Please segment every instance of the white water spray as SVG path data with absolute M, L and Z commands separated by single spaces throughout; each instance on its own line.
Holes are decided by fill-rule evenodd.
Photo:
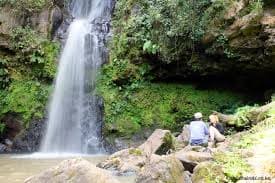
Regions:
M 49 118 L 47 124 L 47 131 L 42 143 L 41 150 L 44 153 L 96 153 L 100 151 L 100 139 L 98 129 L 102 125 L 98 123 L 97 105 L 96 98 L 93 94 L 95 83 L 97 69 L 101 66 L 104 58 L 104 40 L 108 31 L 103 19 L 109 18 L 111 9 L 111 0 L 73 0 L 71 4 L 72 10 L 72 14 L 75 18 L 68 29 L 69 33 L 60 61 L 54 91 L 51 102 L 49 112 Z

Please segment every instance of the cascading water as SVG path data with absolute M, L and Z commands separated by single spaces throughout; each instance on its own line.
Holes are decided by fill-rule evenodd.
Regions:
M 50 106 L 48 124 L 46 134 L 42 142 L 41 151 L 44 153 L 96 153 L 100 151 L 101 130 L 100 117 L 98 114 L 98 99 L 94 94 L 96 74 L 97 70 L 102 64 L 106 57 L 105 40 L 109 31 L 108 26 L 108 22 L 110 18 L 111 8 L 111 0 L 72 0 L 71 5 L 71 14 L 75 18 L 68 29 L 69 33 L 60 61 L 57 77 L 55 83 L 55 87 Z

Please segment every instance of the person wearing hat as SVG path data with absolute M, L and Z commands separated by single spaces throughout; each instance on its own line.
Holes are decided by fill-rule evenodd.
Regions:
M 204 121 L 203 123 L 202 116 L 203 118 L 202 113 L 198 112 L 194 114 L 194 121 L 191 122 L 189 127 L 190 133 L 190 138 L 189 142 L 191 146 L 201 145 L 202 146 L 206 146 L 208 145 L 208 141 L 209 131 L 207 126 Z

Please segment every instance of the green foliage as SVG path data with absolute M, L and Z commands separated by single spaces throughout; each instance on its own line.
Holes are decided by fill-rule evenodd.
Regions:
M 129 149 L 129 154 L 136 155 L 137 156 L 141 156 L 143 154 L 142 150 L 141 150 L 137 148 L 135 149 L 136 148 L 132 149 Z
M 193 182 L 213 183 L 221 183 L 225 182 L 226 178 L 222 170 L 221 171 L 221 166 L 220 166 L 215 162 L 204 162 L 199 165 L 198 166 L 196 173 L 193 174 L 192 179 Z
M 126 88 L 129 90 L 133 90 L 137 88 L 138 88 L 139 83 L 140 83 L 146 80 L 150 80 L 150 76 L 148 76 L 150 69 L 149 65 L 145 64 L 136 65 L 131 63 L 127 60 L 122 60 L 114 59 L 112 62 L 104 66 L 102 70 L 103 74 L 101 76 L 100 80 L 107 86 L 111 86 L 118 87 L 120 91 L 121 89 Z
M 50 87 L 41 83 L 37 81 L 27 81 L 24 80 L 20 81 L 16 81 L 12 82 L 8 90 L 9 91 L 1 91 L 2 100 L 1 101 L 1 110 L 0 112 L 1 116 L 6 114 L 7 113 L 14 113 L 19 114 L 22 116 L 23 120 L 25 126 L 28 126 L 28 122 L 32 119 L 42 118 L 44 113 L 46 103 L 49 95 L 50 89 Z
M 193 74 L 206 75 L 214 75 L 215 71 L 220 72 L 228 70 L 224 68 L 228 65 L 232 66 L 235 65 L 235 61 L 241 61 L 245 59 L 250 59 L 251 63 L 255 63 L 257 59 L 254 59 L 238 47 L 234 47 L 231 41 L 232 37 L 226 36 L 230 26 L 235 20 L 251 13 L 258 14 L 255 19 L 257 23 L 263 9 L 263 4 L 262 0 L 250 0 L 246 2 L 242 10 L 233 17 L 228 16 L 235 10 L 239 2 L 236 0 L 217 0 L 213 1 L 209 0 L 140 0 L 136 1 L 130 0 L 119 0 L 116 4 L 114 15 L 112 23 L 114 34 L 110 43 L 111 59 L 119 61 L 126 60 L 132 64 L 150 63 L 152 66 L 161 67 L 161 69 L 169 71 L 170 67 L 164 67 L 169 64 L 178 68 L 180 74 L 187 77 Z M 243 68 L 243 64 L 239 62 L 237 66 Z M 252 25 L 252 31 L 257 32 Z
M 4 89 L 8 87 L 12 80 L 38 80 L 44 82 L 52 82 L 56 72 L 56 59 L 59 52 L 59 44 L 51 41 L 42 37 L 37 33 L 28 27 L 23 28 L 19 27 L 13 30 L 11 35 L 10 43 L 9 47 L 13 54 L 0 55 L 0 89 Z
M 251 13 L 261 14 L 263 12 L 263 8 L 264 2 L 261 0 L 249 0 L 247 6 L 240 11 L 238 15 L 238 16 L 242 17 Z
M 11 63 L 12 67 L 16 67 L 17 73 L 19 70 L 20 77 L 25 76 L 32 79 L 37 78 L 48 80 L 52 80 L 56 72 L 56 58 L 59 51 L 59 46 L 57 43 L 49 41 L 49 40 L 44 38 L 40 36 L 34 31 L 28 27 L 24 28 L 20 27 L 13 30 L 12 36 L 12 41 L 11 48 L 16 52 L 16 56 L 13 59 Z
M 270 117 L 275 117 L 275 107 L 273 108 L 272 108 L 268 111 L 267 115 Z
M 27 127 L 30 120 L 34 119 L 43 118 L 45 107 L 49 94 L 50 87 L 49 86 L 52 82 L 56 72 L 56 59 L 59 52 L 59 44 L 48 39 L 44 36 L 41 35 L 28 26 L 32 15 L 38 13 L 43 9 L 49 9 L 53 4 L 53 0 L 0 0 L 0 7 L 6 6 L 17 15 L 21 18 L 23 27 L 18 27 L 9 31 L 10 33 L 7 38 L 9 48 L 6 50 L 1 50 L 0 61 L 0 118 L 3 119 L 8 114 L 13 114 L 21 118 L 23 123 Z
M 263 0 L 251 0 L 249 1 L 248 10 L 251 12 L 258 13 L 262 13 L 263 9 L 263 4 L 264 6 Z
M 252 147 L 258 140 L 258 136 L 254 135 L 256 134 L 250 133 L 247 135 L 246 135 L 240 139 L 240 141 L 234 144 L 234 148 L 235 147 L 242 149 L 246 149 Z
M 163 143 L 158 149 L 155 153 L 156 154 L 161 155 L 166 154 L 171 151 L 175 150 L 176 146 L 176 138 L 170 133 L 166 133 L 164 137 L 163 138 Z
M 248 131 L 243 134 L 240 140 L 232 145 L 233 148 L 242 149 L 246 149 L 251 147 L 258 143 L 260 139 L 264 138 L 265 135 L 266 137 L 265 131 L 267 130 L 275 127 L 275 120 L 274 116 L 270 116 L 272 117 L 268 118 L 262 122 L 261 122 L 254 126 Z M 268 138 L 272 138 L 274 137 L 270 137 Z
M 222 34 L 218 36 L 215 41 L 210 48 L 206 49 L 206 53 L 211 54 L 216 54 L 216 51 L 220 49 L 221 49 L 227 58 L 236 58 L 238 55 L 235 53 L 234 52 L 230 47 L 228 42 L 228 38 L 223 34 Z
M 6 125 L 2 123 L 0 123 L 0 136 L 5 130 Z
M 145 74 L 149 71 L 145 64 L 142 68 L 126 62 L 125 65 L 120 62 L 115 62 L 105 66 L 100 79 L 97 84 L 99 94 L 103 96 L 105 101 L 105 110 L 106 132 L 107 133 L 114 130 L 121 135 L 130 135 L 146 127 L 158 127 L 172 129 L 172 130 L 179 129 L 182 124 L 181 123 L 192 118 L 195 112 L 200 111 L 206 116 L 212 112 L 212 110 L 223 111 L 234 106 L 238 103 L 240 105 L 241 97 L 229 92 L 210 90 L 196 90 L 193 86 L 189 85 L 155 83 L 153 84 L 146 81 L 145 78 L 150 77 Z M 127 72 L 122 72 L 123 70 L 127 70 Z M 123 74 L 127 73 L 127 75 L 120 75 Z
M 150 54 L 156 54 L 158 49 L 160 48 L 156 45 L 151 42 L 153 41 L 146 41 L 143 46 L 143 51 L 145 51 L 149 53 Z
M 18 13 L 21 14 L 37 11 L 41 10 L 41 9 L 49 6 L 53 3 L 52 2 L 51 0 L 0 0 L 0 6 L 9 5 Z
M 7 87 L 10 82 L 9 73 L 9 69 L 8 71 L 7 64 L 8 66 L 7 60 L 0 58 L 0 88 L 2 88 L 2 89 Z
M 0 111 L 0 117 L 4 117 L 7 113 L 13 113 L 19 115 L 24 123 L 27 128 L 29 122 L 33 119 L 42 118 L 44 114 L 44 110 L 49 93 L 49 86 L 55 76 L 56 70 L 56 58 L 59 52 L 59 45 L 41 36 L 29 27 L 18 27 L 13 30 L 10 36 L 10 49 L 13 54 L 5 54 L 0 57 Z
M 235 115 L 235 119 L 229 123 L 232 124 L 233 124 L 237 126 L 238 127 L 245 127 L 250 125 L 251 121 L 249 115 L 250 115 L 250 111 L 254 109 L 255 109 L 255 107 L 247 106 L 243 106 L 245 107 L 241 107 L 237 109 Z
M 211 4 L 210 0 L 196 0 L 192 1 L 178 0 L 142 0 L 136 1 L 126 0 L 122 0 L 117 2 L 113 21 L 114 33 L 113 39 L 111 43 L 111 51 L 112 59 L 127 59 L 131 61 L 136 61 L 142 59 L 144 56 L 144 52 L 150 55 L 157 55 L 159 60 L 165 63 L 170 63 L 181 59 L 181 57 L 192 51 L 194 44 L 202 38 L 206 24 L 202 19 L 204 10 Z
M 240 179 L 243 175 L 251 170 L 250 166 L 241 158 L 240 154 L 231 152 L 226 152 L 228 153 L 216 153 L 214 154 L 214 158 L 217 163 L 222 166 L 223 171 L 227 177 L 228 179 L 227 183 L 228 182 L 235 182 Z

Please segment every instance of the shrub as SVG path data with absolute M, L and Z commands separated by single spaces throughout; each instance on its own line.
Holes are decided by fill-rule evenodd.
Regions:
M 111 44 L 112 46 L 111 53 L 114 59 L 121 59 L 123 58 L 131 60 L 137 60 L 145 54 L 157 55 L 160 60 L 166 63 L 170 63 L 181 59 L 182 56 L 190 53 L 193 48 L 195 43 L 199 41 L 203 35 L 208 20 L 203 19 L 203 13 L 211 3 L 210 0 L 194 0 L 194 2 L 190 1 L 174 0 L 151 0 L 147 1 L 143 0 L 136 1 L 126 0 L 122 0 L 117 2 L 115 10 L 113 22 L 114 32 L 115 33 Z
M 23 80 L 21 81 L 16 81 L 12 82 L 8 90 L 9 91 L 1 91 L 2 100 L 1 103 L 1 115 L 5 115 L 7 113 L 13 113 L 20 114 L 24 123 L 25 126 L 27 127 L 31 119 L 39 119 L 43 117 L 45 109 L 45 105 L 49 96 L 50 88 L 48 85 L 45 85 L 37 81 L 27 81 Z
M 36 78 L 48 80 L 52 80 L 56 72 L 56 58 L 59 51 L 59 44 L 48 40 L 42 37 L 37 33 L 29 27 L 24 28 L 20 27 L 14 29 L 11 36 L 12 40 L 11 48 L 16 52 L 16 56 L 12 58 L 12 67 L 16 67 L 16 70 L 21 72 L 20 77 L 27 77 L 32 79 Z
M 52 0 L 0 0 L 0 6 L 9 5 L 18 13 L 21 14 L 32 12 L 40 11 L 41 9 L 52 5 Z
M 167 128 L 173 130 L 177 130 L 183 125 L 182 123 L 192 119 L 194 112 L 201 111 L 205 116 L 205 120 L 212 110 L 222 111 L 236 104 L 241 104 L 241 97 L 229 92 L 210 90 L 196 90 L 193 86 L 189 85 L 154 83 L 143 82 L 138 83 L 136 87 L 119 87 L 112 85 L 107 85 L 101 80 L 98 84 L 98 92 L 103 96 L 105 103 L 105 117 L 107 132 L 116 129 L 118 134 L 123 135 L 130 135 L 146 127 L 154 127 Z

